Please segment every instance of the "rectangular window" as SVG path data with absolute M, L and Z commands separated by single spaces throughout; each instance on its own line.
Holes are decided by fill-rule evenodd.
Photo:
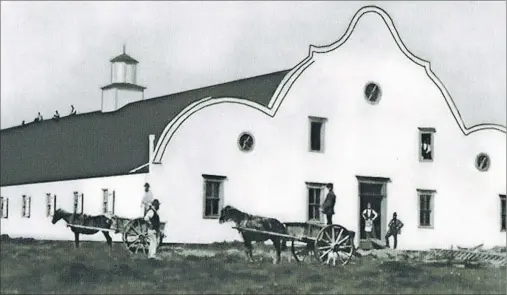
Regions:
M 103 213 L 109 213 L 114 214 L 115 210 L 115 192 L 114 190 L 110 193 L 108 189 L 103 189 Z
M 30 218 L 31 208 L 31 196 L 22 195 L 22 217 L 26 218 Z
M 49 217 L 53 216 L 56 209 L 56 195 L 52 195 L 49 193 L 47 193 L 46 196 L 46 216 Z
M 506 195 L 500 195 L 500 202 L 501 208 L 500 212 L 501 224 L 501 231 L 506 231 L 506 222 L 507 206 Z
M 423 127 L 419 128 L 419 160 L 422 161 L 433 161 L 434 157 L 434 133 L 436 132 L 435 128 L 421 128 Z
M 324 195 L 323 197 L 324 189 L 325 184 L 317 183 L 313 183 L 307 182 L 308 202 L 308 220 L 311 221 L 318 221 L 318 222 L 322 221 L 322 217 L 320 207 L 323 201 Z
M 225 176 L 207 175 L 203 175 L 204 181 L 204 218 L 218 218 L 221 208 L 223 199 L 224 191 L 223 185 L 226 178 Z
M 434 225 L 433 221 L 434 209 L 433 211 L 434 205 L 434 195 L 436 191 L 432 190 L 422 190 L 418 189 L 419 205 L 419 227 L 427 227 L 432 228 Z
M 73 213 L 76 214 L 83 214 L 84 200 L 84 195 L 82 194 L 78 195 L 80 194 L 76 191 L 74 193 L 74 202 Z
M 7 219 L 8 217 L 9 210 L 8 209 L 9 203 L 9 199 L 4 197 L 1 197 L 0 206 L 1 204 L 1 210 L 0 215 L 1 213 L 1 218 L 3 218 Z
M 313 117 L 309 117 L 310 125 L 310 136 L 309 140 L 310 146 L 310 151 L 319 152 L 323 152 L 324 150 L 324 140 L 325 122 L 328 120 L 325 118 Z

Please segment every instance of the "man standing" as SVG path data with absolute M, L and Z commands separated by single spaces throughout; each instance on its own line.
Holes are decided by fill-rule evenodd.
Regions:
M 375 238 L 374 231 L 374 222 L 375 220 L 378 216 L 377 212 L 373 209 L 371 207 L 371 203 L 367 202 L 367 208 L 363 210 L 362 215 L 363 218 L 365 222 L 365 227 L 364 229 L 366 234 L 366 238 Z
M 326 215 L 327 222 L 327 226 L 332 224 L 332 217 L 334 214 L 334 208 L 336 200 L 336 197 L 333 191 L 333 184 L 329 182 L 326 186 L 326 187 L 328 191 L 326 198 L 323 203 L 321 211 Z
M 141 207 L 145 210 L 144 211 L 143 215 L 145 215 L 150 208 L 150 205 L 154 198 L 152 192 L 151 192 L 149 183 L 145 183 L 144 188 L 145 186 L 145 193 L 142 199 Z
M 386 245 L 389 249 L 389 237 L 393 235 L 394 243 L 394 249 L 398 248 L 397 247 L 397 235 L 401 233 L 401 228 L 405 225 L 400 221 L 402 220 L 397 219 L 397 213 L 395 212 L 394 211 L 392 220 L 389 222 L 388 226 L 389 228 L 387 233 L 385 237 L 386 241 Z
M 148 233 L 149 245 L 148 258 L 155 259 L 160 259 L 156 255 L 160 233 L 159 234 L 160 228 L 160 219 L 158 213 L 160 202 L 156 198 L 151 204 L 144 217 L 144 219 L 148 224 Z

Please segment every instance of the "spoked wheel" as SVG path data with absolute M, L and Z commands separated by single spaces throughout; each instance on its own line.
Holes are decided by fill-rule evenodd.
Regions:
M 142 218 L 137 218 L 128 223 L 123 234 L 123 241 L 127 249 L 134 254 L 139 253 L 148 254 L 149 244 L 148 229 L 148 225 L 146 221 Z
M 329 254 L 335 254 L 343 266 L 344 265 L 348 264 L 352 257 L 354 252 L 353 235 L 345 228 L 339 225 L 328 225 L 321 230 L 316 237 L 314 250 L 315 256 L 320 262 L 326 262 Z
M 291 247 L 291 249 L 293 256 L 296 260 L 296 261 L 301 262 L 305 261 L 305 259 L 312 254 L 313 249 L 313 245 L 310 243 L 303 242 L 296 240 L 292 240 Z

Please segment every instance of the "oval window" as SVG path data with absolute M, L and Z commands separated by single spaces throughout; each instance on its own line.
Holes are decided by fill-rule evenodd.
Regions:
M 247 152 L 252 150 L 255 142 L 254 143 L 254 138 L 250 133 L 246 132 L 240 134 L 238 141 L 238 145 L 241 151 Z
M 490 159 L 488 155 L 484 153 L 480 153 L 476 158 L 475 162 L 476 168 L 480 171 L 486 171 L 489 169 L 490 165 Z
M 364 92 L 365 98 L 369 103 L 373 104 L 377 104 L 380 99 L 381 95 L 381 90 L 379 86 L 375 83 L 373 82 L 369 82 L 365 87 Z

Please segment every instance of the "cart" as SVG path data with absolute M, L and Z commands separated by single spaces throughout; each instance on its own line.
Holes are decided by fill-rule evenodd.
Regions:
M 318 223 L 304 222 L 290 222 L 284 223 L 289 234 L 283 234 L 272 232 L 259 230 L 243 227 L 232 227 L 240 231 L 245 231 L 254 232 L 271 236 L 277 236 L 291 241 L 291 251 L 296 261 L 303 262 L 308 257 L 313 256 L 318 262 L 325 263 L 329 253 L 334 252 L 339 259 L 342 265 L 348 264 L 354 254 L 355 248 L 354 244 L 355 232 L 347 230 L 345 227 L 336 224 L 326 225 Z
M 148 230 L 148 223 L 141 217 L 132 219 L 113 215 L 109 217 L 113 222 L 110 228 L 103 228 L 87 226 L 76 224 L 67 224 L 67 227 L 72 227 L 88 229 L 92 230 L 105 231 L 116 234 L 121 233 L 123 243 L 128 250 L 132 253 L 135 254 L 139 253 L 148 254 L 149 245 Z M 158 248 L 161 245 L 164 237 L 165 222 L 160 222 L 160 234 Z

